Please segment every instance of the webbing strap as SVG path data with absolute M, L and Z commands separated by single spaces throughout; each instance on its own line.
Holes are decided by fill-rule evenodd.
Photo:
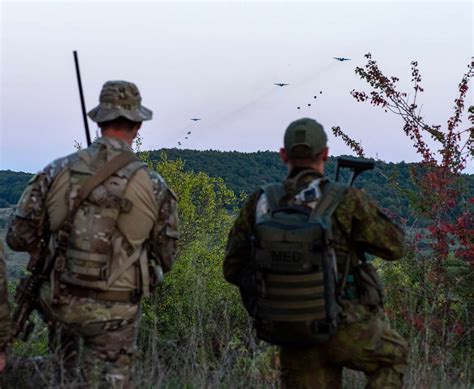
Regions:
M 304 288 L 272 287 L 267 287 L 265 290 L 266 295 L 283 296 L 281 297 L 290 296 L 311 296 L 320 294 L 324 293 L 324 287 L 322 284 L 321 286 L 309 287 Z
M 324 311 L 320 311 L 322 312 L 306 313 L 298 314 L 294 313 L 290 314 L 276 314 L 262 315 L 267 319 L 276 322 L 301 322 L 318 320 L 322 320 L 326 317 Z
M 141 251 L 139 250 L 135 250 L 135 252 L 130 256 L 119 266 L 114 268 L 107 280 L 107 285 L 110 287 L 124 272 L 138 260 L 141 253 Z
M 92 176 L 85 181 L 81 188 L 77 198 L 76 198 L 74 203 L 74 207 L 79 207 L 81 203 L 85 200 L 94 189 L 111 176 L 119 170 L 129 164 L 138 160 L 137 156 L 133 152 L 129 151 L 124 151 L 118 155 L 113 158 L 105 164 Z
M 269 184 L 264 186 L 261 188 L 267 197 L 270 210 L 272 212 L 276 211 L 279 207 L 279 203 L 282 198 L 285 194 L 285 191 L 283 185 L 279 183 L 272 183 L 274 184 Z
M 72 273 L 78 274 L 81 276 L 97 277 L 98 279 L 103 273 L 103 269 L 104 268 L 100 267 L 82 266 L 75 264 L 68 265 L 68 270 Z
M 321 217 L 322 218 L 330 218 L 344 197 L 348 189 L 348 186 L 330 181 L 326 183 L 322 197 L 313 211 L 311 217 L 313 219 Z
M 273 309 L 288 310 L 309 309 L 321 307 L 325 305 L 324 298 L 316 300 L 305 301 L 303 300 L 299 301 L 265 300 L 261 300 L 261 308 L 265 309 L 266 308 Z
M 84 261 L 97 263 L 100 264 L 106 264 L 110 256 L 107 254 L 91 253 L 73 249 L 68 248 L 66 252 L 66 257 L 80 260 Z
M 300 284 L 303 282 L 314 282 L 321 281 L 325 278 L 322 272 L 314 272 L 316 273 L 302 274 L 291 275 L 289 274 L 268 274 L 266 280 L 266 281 L 270 282 L 293 283 Z

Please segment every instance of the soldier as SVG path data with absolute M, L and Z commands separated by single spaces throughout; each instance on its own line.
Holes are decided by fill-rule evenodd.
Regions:
M 361 261 L 362 253 L 369 253 L 388 260 L 395 260 L 402 256 L 404 248 L 404 233 L 361 191 L 344 185 L 331 182 L 324 177 L 324 165 L 328 158 L 327 137 L 322 126 L 313 119 L 303 118 L 290 124 L 286 131 L 280 155 L 289 172 L 283 184 L 264 187 L 250 195 L 229 234 L 223 268 L 225 280 L 239 287 L 245 307 L 254 320 L 258 337 L 280 346 L 281 382 L 283 388 L 341 388 L 343 366 L 365 372 L 369 388 L 401 388 L 407 360 L 407 343 L 380 318 L 382 288 L 373 266 Z M 314 224 L 305 226 L 298 232 L 290 227 L 299 221 L 298 216 L 314 214 L 329 216 L 333 239 L 315 241 Z M 288 230 L 282 232 L 283 238 L 275 237 L 279 223 L 287 223 Z M 333 300 L 335 322 L 328 321 Z M 321 264 L 323 271 L 310 270 L 315 263 Z M 331 252 L 335 261 L 322 262 Z M 298 269 L 291 276 L 283 269 Z M 334 268 L 336 272 L 334 276 L 324 270 Z M 330 288 L 332 278 L 334 293 L 326 293 Z M 306 258 L 309 258 L 310 266 L 304 269 Z M 279 217 L 273 211 L 282 212 Z M 300 243 L 308 239 L 308 245 Z
M 7 242 L 13 250 L 32 252 L 45 239 L 50 252 L 46 266 L 51 268 L 50 282 L 42 283 L 40 302 L 43 315 L 50 328 L 50 348 L 58 353 L 66 371 L 74 378 L 78 366 L 79 340 L 83 340 L 83 375 L 87 383 L 96 385 L 99 380 L 109 388 L 133 388 L 133 362 L 137 355 L 136 345 L 140 311 L 140 299 L 147 296 L 164 272 L 169 271 L 175 258 L 178 220 L 176 197 L 158 173 L 149 171 L 132 151 L 131 146 L 143 121 L 152 119 L 152 112 L 141 104 L 141 96 L 135 84 L 124 81 L 110 81 L 105 83 L 100 95 L 100 104 L 88 113 L 89 117 L 99 125 L 102 135 L 87 148 L 53 162 L 31 179 L 20 200 L 8 227 Z
M 7 360 L 6 349 L 7 344 L 10 339 L 11 328 L 10 315 L 10 309 L 8 299 L 7 279 L 6 270 L 4 259 L 4 249 L 3 244 L 0 240 L 0 374 L 5 369 Z

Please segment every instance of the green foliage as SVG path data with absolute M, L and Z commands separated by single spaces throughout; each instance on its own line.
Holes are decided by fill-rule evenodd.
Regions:
M 169 277 L 166 277 L 165 283 L 144 306 L 144 316 L 148 323 L 157 322 L 163 336 L 172 339 L 184 339 L 191 329 L 199 327 L 205 337 L 211 337 L 217 330 L 211 323 L 218 324 L 225 312 L 231 312 L 231 316 L 237 320 L 245 320 L 238 301 L 239 297 L 235 288 L 226 283 L 222 276 L 222 261 L 224 254 L 225 240 L 234 216 L 226 210 L 236 202 L 235 194 L 228 189 L 221 178 L 212 178 L 202 172 L 196 173 L 186 171 L 183 161 L 169 161 L 164 153 L 160 161 L 154 166 L 179 198 L 180 237 L 176 262 Z M 202 322 L 208 323 L 200 328 Z
M 12 204 L 16 204 L 28 182 L 32 176 L 32 174 L 21 172 L 14 172 L 10 170 L 2 170 L 0 173 L 0 208 L 9 205 L 6 203 Z
M 142 324 L 140 330 L 140 346 L 143 357 L 138 367 L 141 387 L 245 387 L 274 387 L 278 379 L 278 360 L 276 348 L 257 342 L 246 314 L 242 307 L 238 290 L 226 282 L 222 275 L 222 263 L 226 238 L 242 196 L 234 193 L 250 192 L 263 183 L 279 181 L 286 173 L 275 152 L 246 153 L 209 151 L 203 152 L 173 149 L 162 152 L 141 152 L 140 156 L 150 168 L 158 171 L 179 198 L 180 236 L 177 259 L 170 274 L 165 278 L 165 282 L 142 305 Z M 430 309 L 427 297 L 417 293 L 426 282 L 427 262 L 419 262 L 410 250 L 404 260 L 391 263 L 375 260 L 387 288 L 386 310 L 394 327 L 408 338 L 414 347 L 412 354 L 416 357 L 420 351 L 417 333 L 412 324 L 418 318 L 413 316 L 423 311 L 429 317 Z M 384 206 L 396 213 L 407 216 L 410 212 L 407 197 L 410 193 L 416 197 L 409 180 L 409 164 L 378 164 L 376 171 L 364 173 L 357 182 Z M 470 274 L 464 262 L 452 256 L 446 262 L 444 272 L 453 286 L 448 297 L 453 301 L 448 315 L 465 322 L 472 296 L 466 274 Z M 13 351 L 16 356 L 47 355 L 47 329 L 39 322 L 30 343 L 16 342 Z M 468 350 L 469 335 L 462 339 L 464 347 L 458 349 L 453 355 L 459 367 Z M 428 326 L 436 353 L 446 351 L 436 346 L 436 337 L 439 332 Z M 327 173 L 333 176 L 336 162 L 332 158 L 327 167 Z M 473 191 L 472 178 L 467 175 L 464 183 L 468 191 Z M 447 328 L 453 329 L 453 320 L 446 316 Z M 434 322 L 430 325 L 438 326 L 444 323 Z M 450 382 L 451 378 L 443 377 L 444 382 Z

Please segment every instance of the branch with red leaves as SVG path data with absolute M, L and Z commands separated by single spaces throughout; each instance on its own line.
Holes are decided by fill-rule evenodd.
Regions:
M 341 130 L 340 126 L 332 126 L 332 131 L 335 137 L 341 137 L 342 139 L 350 149 L 356 153 L 359 157 L 364 157 L 365 153 L 360 143 L 359 143 L 352 139 L 346 134 Z

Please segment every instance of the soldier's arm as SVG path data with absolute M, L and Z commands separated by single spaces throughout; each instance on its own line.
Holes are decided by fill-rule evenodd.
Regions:
M 260 193 L 260 191 L 254 193 L 247 199 L 234 224 L 229 234 L 227 242 L 223 266 L 223 271 L 225 279 L 229 282 L 240 287 L 242 273 L 251 260 L 252 247 L 251 244 L 251 239 L 255 222 L 255 209 Z
M 179 224 L 177 201 L 176 195 L 161 182 L 161 187 L 155 190 L 155 194 L 158 204 L 158 214 L 157 221 L 152 230 L 150 242 L 150 252 L 151 256 L 159 259 L 164 272 L 170 271 L 176 256 L 178 233 L 178 222 Z
M 10 308 L 8 300 L 7 280 L 5 262 L 4 264 L 3 247 L 0 241 L 0 354 L 4 351 L 7 344 L 10 338 L 11 334 Z
M 42 232 L 46 222 L 46 211 L 45 203 L 46 195 L 51 184 L 51 178 L 46 169 L 36 175 L 30 180 L 17 205 L 13 214 L 9 220 L 6 241 L 10 248 L 16 251 L 26 251 L 31 252 L 37 247 L 42 237 Z
M 350 233 L 351 241 L 355 244 L 358 249 L 369 253 L 387 260 L 395 260 L 401 258 L 404 252 L 404 233 L 403 229 L 389 218 L 364 192 L 355 189 L 351 189 L 347 196 L 349 205 L 349 215 L 353 215 L 350 227 Z

